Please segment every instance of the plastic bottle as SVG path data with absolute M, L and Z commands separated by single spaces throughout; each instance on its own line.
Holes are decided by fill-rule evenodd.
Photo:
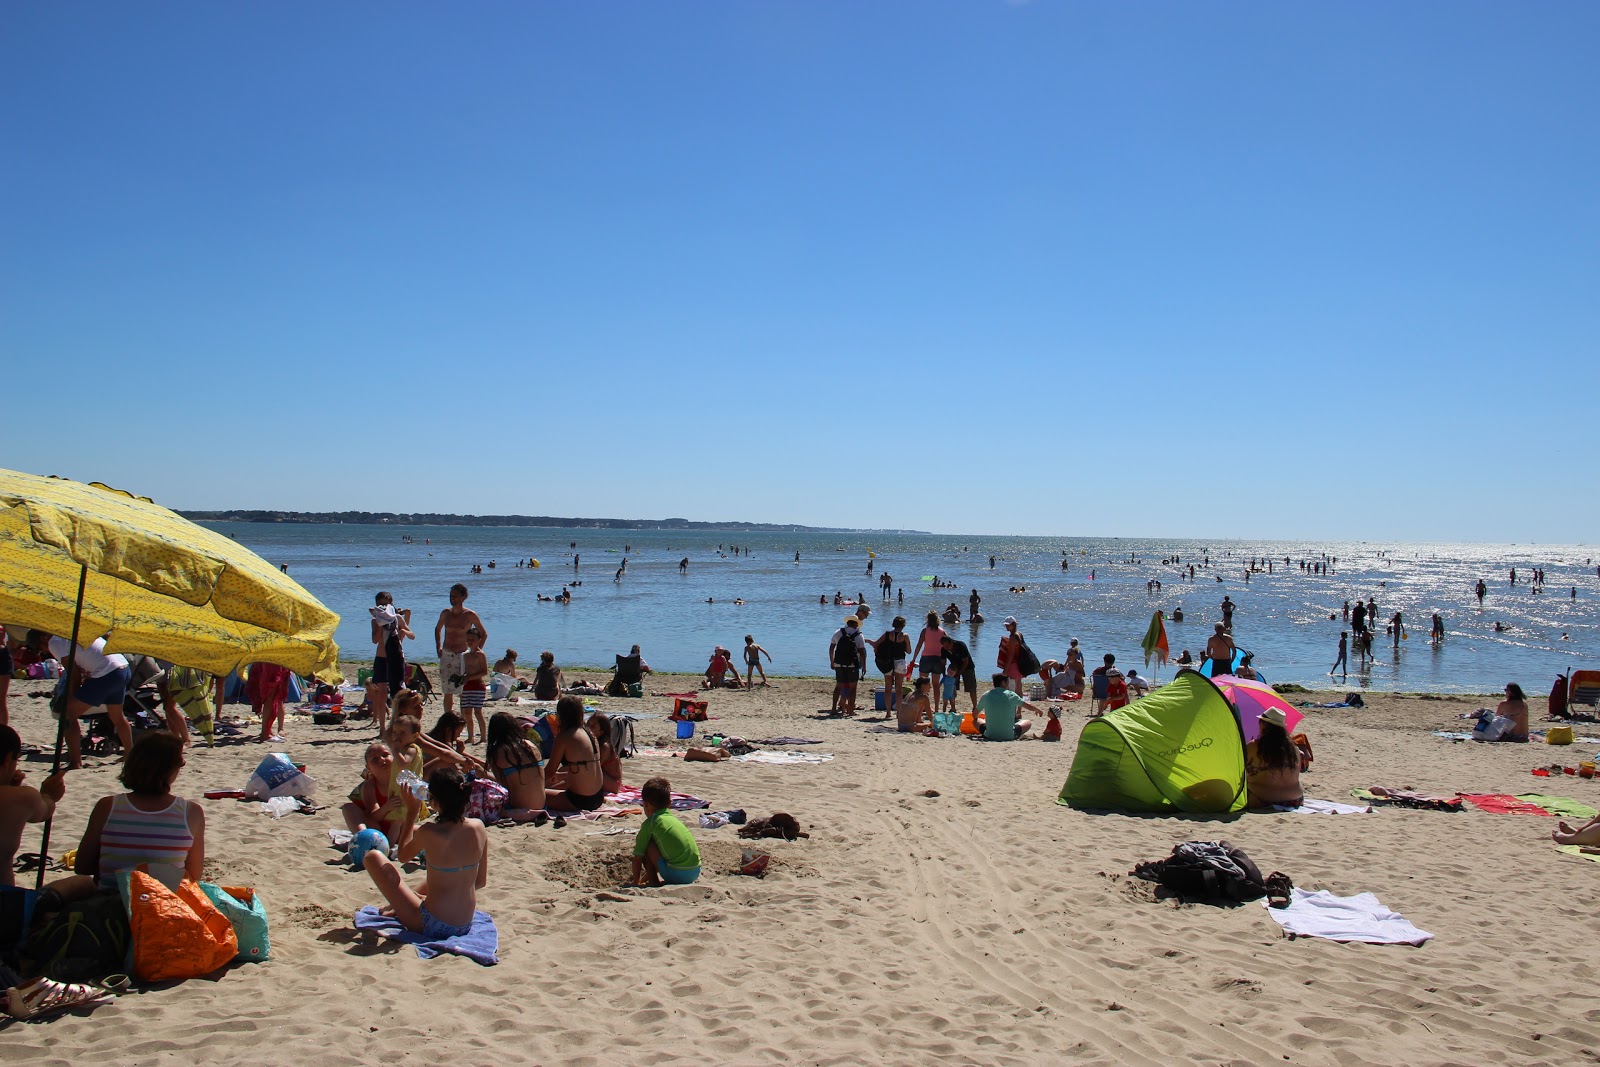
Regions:
M 410 795 L 426 803 L 429 798 L 429 789 L 427 783 L 410 770 L 402 770 L 397 777 L 397 783 Z

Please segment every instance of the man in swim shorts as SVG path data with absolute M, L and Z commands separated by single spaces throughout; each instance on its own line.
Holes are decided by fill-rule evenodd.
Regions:
M 487 632 L 476 612 L 464 606 L 469 592 L 464 584 L 456 583 L 449 590 L 450 607 L 441 612 L 435 627 L 436 652 L 439 658 L 439 671 L 445 713 L 453 712 L 455 705 L 455 697 L 464 690 L 463 656 L 468 647 L 467 635 L 469 629 L 476 627 L 486 644 Z

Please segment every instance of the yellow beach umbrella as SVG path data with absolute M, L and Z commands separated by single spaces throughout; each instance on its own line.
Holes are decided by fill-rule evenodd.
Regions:
M 287 575 L 231 539 L 197 525 L 152 502 L 108 487 L 0 470 L 0 621 L 40 629 L 64 638 L 77 632 L 83 644 L 105 635 L 107 651 L 146 654 L 222 676 L 251 662 L 273 662 L 303 675 L 336 674 L 338 649 L 332 637 L 339 619 Z

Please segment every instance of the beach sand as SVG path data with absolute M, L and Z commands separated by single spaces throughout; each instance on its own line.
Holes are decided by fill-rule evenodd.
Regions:
M 618 889 L 616 874 L 639 820 L 491 830 L 489 883 L 479 902 L 500 924 L 502 963 L 486 968 L 450 955 L 424 962 L 409 948 L 356 936 L 350 915 L 379 896 L 328 847 L 325 830 L 342 825 L 336 805 L 357 778 L 367 726 L 321 727 L 291 715 L 285 750 L 319 779 L 322 812 L 273 820 L 256 803 L 206 800 L 208 868 L 220 882 L 257 886 L 271 916 L 273 961 L 132 994 L 96 1010 L 37 1024 L 7 1022 L 0 1040 L 7 1063 L 122 1063 L 805 1064 L 1570 1064 L 1600 1059 L 1600 1008 L 1582 1007 L 1597 973 L 1588 951 L 1600 866 L 1552 849 L 1553 818 L 1388 809 L 1355 816 L 1248 815 L 1230 820 L 1088 814 L 1056 805 L 1085 712 L 1067 704 L 1065 743 L 992 744 L 881 733 L 871 720 L 817 720 L 830 683 L 782 678 L 776 689 L 710 694 L 712 729 L 741 737 L 810 736 L 835 758 L 823 765 L 693 764 L 658 755 L 623 762 L 630 785 L 656 774 L 722 808 L 794 813 L 812 837 L 758 843 L 774 860 L 764 880 L 732 874 L 741 845 L 732 828 L 697 830 L 706 868 L 699 884 L 656 890 Z M 1444 792 L 1556 792 L 1600 806 L 1600 782 L 1532 777 L 1529 768 L 1556 760 L 1573 765 L 1596 748 L 1457 744 L 1429 735 L 1485 700 L 1369 695 L 1366 709 L 1307 711 L 1317 761 L 1305 780 L 1308 796 L 1348 801 L 1351 787 L 1379 784 Z M 1285 939 L 1259 903 L 1229 909 L 1162 902 L 1128 871 L 1184 840 L 1226 838 L 1305 888 L 1371 893 L 1437 938 L 1419 949 Z M 177 791 L 239 788 L 268 747 L 237 741 L 193 752 Z M 51 852 L 74 848 L 94 799 L 114 789 L 115 765 L 104 762 L 70 778 Z M 26 741 L 45 747 L 54 733 L 36 682 L 13 683 L 12 719 Z M 599 701 L 605 709 L 658 713 L 638 726 L 639 743 L 679 749 L 661 697 Z M 651 692 L 690 687 L 692 680 L 655 675 Z M 45 771 L 39 755 L 24 765 L 35 784 Z

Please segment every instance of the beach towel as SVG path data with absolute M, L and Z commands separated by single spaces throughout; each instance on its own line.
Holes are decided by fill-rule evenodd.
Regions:
M 1533 793 L 1516 794 L 1517 799 L 1536 805 L 1551 814 L 1565 818 L 1588 820 L 1595 818 L 1600 812 L 1594 807 L 1565 797 Z
M 1594 862 L 1600 863 L 1600 852 L 1590 851 L 1585 851 L 1582 846 L 1572 845 L 1559 845 L 1555 848 L 1560 852 Z
M 1430 810 L 1459 812 L 1463 810 L 1463 801 L 1457 797 L 1449 797 L 1430 795 L 1411 790 L 1403 790 L 1387 789 L 1381 786 L 1375 786 L 1370 789 L 1355 788 L 1350 791 L 1352 796 L 1373 803 L 1393 804 L 1399 806 Z
M 1441 731 L 1432 731 L 1433 735 L 1442 738 L 1453 741 L 1471 741 L 1477 739 L 1475 734 L 1468 732 L 1463 732 Z
M 1365 892 L 1352 897 L 1339 897 L 1325 890 L 1307 891 L 1295 887 L 1288 906 L 1268 909 L 1271 916 L 1288 933 L 1299 936 L 1317 937 L 1340 942 L 1420 945 L 1433 938 L 1432 934 L 1417 928 L 1398 914 L 1384 907 L 1375 895 Z
M 621 786 L 617 792 L 606 795 L 606 804 L 613 805 L 639 807 L 642 803 L 642 793 L 639 787 Z M 710 807 L 710 802 L 701 798 L 681 792 L 672 792 L 670 809 L 682 811 Z
M 1469 802 L 1481 810 L 1489 813 L 1548 816 L 1550 812 L 1537 804 L 1528 802 L 1507 794 L 1471 794 L 1461 793 L 1460 798 Z
M 1348 708 L 1354 706 L 1345 701 L 1321 702 L 1299 701 L 1296 706 L 1310 708 Z
M 395 918 L 381 915 L 376 906 L 368 905 L 358 910 L 353 917 L 356 929 L 373 931 L 388 939 L 414 945 L 418 956 L 423 959 L 431 959 L 446 952 L 464 956 L 486 967 L 498 963 L 498 930 L 491 916 L 481 911 L 475 911 L 470 929 L 465 934 L 440 940 L 428 940 L 425 935 L 408 930 Z
M 1304 798 L 1300 806 L 1294 807 L 1279 805 L 1272 806 L 1271 810 L 1283 813 L 1306 814 L 1324 814 L 1337 815 L 1361 813 L 1370 813 L 1371 805 L 1352 805 L 1310 798 Z
M 730 761 L 757 763 L 777 765 L 817 764 L 833 760 L 832 754 L 782 751 L 756 751 L 733 757 Z
M 811 745 L 825 743 L 821 740 L 792 737 L 778 737 L 765 739 L 753 739 L 749 743 L 757 745 L 778 746 Z

